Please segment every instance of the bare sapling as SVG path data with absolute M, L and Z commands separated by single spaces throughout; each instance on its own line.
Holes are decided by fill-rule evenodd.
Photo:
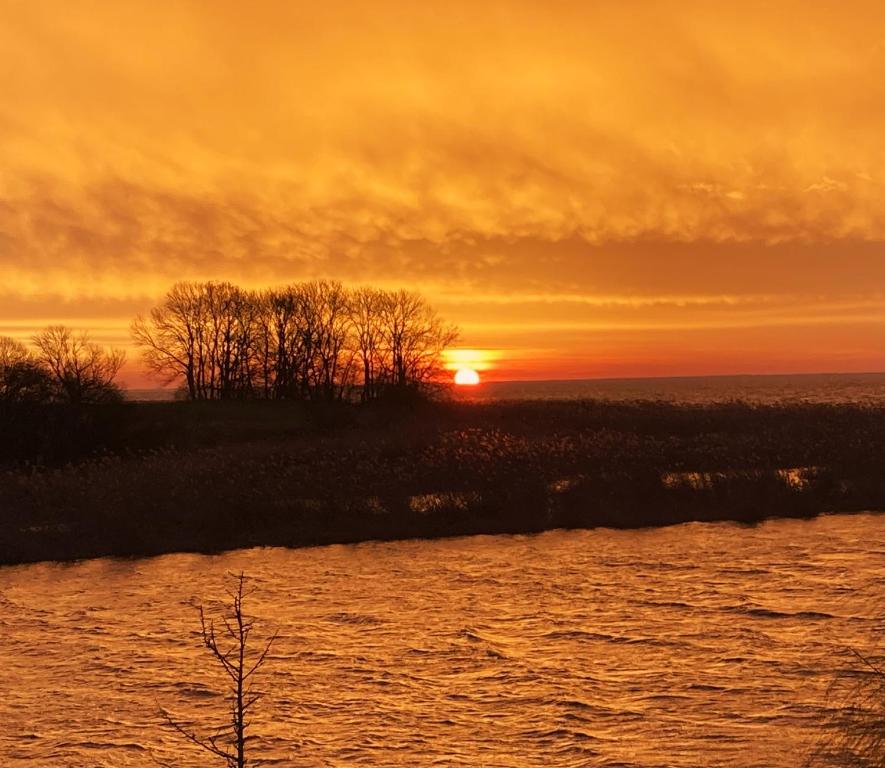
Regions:
M 255 675 L 264 665 L 276 637 L 276 632 L 261 647 L 260 651 L 252 651 L 250 640 L 256 621 L 246 616 L 243 609 L 244 600 L 251 592 L 246 589 L 246 576 L 242 572 L 233 579 L 233 587 L 227 590 L 229 601 L 222 612 L 215 618 L 208 616 L 203 606 L 199 605 L 200 635 L 202 644 L 223 671 L 230 686 L 225 690 L 230 713 L 225 723 L 207 734 L 201 734 L 194 728 L 186 725 L 161 708 L 160 712 L 166 724 L 186 740 L 219 759 L 229 768 L 245 768 L 259 765 L 260 761 L 247 757 L 248 730 L 253 709 L 263 696 L 253 683 Z

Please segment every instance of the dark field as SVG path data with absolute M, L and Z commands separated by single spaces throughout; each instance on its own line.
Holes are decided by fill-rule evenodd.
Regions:
M 533 532 L 552 528 L 657 526 L 695 520 L 735 520 L 750 523 L 772 516 L 806 517 L 822 513 L 885 509 L 885 407 L 822 404 L 754 405 L 739 403 L 680 405 L 657 402 L 529 401 L 490 403 L 422 402 L 363 406 L 265 402 L 229 403 L 135 403 L 79 407 L 49 406 L 0 410 L 0 563 L 113 555 L 143 555 L 176 551 L 215 551 L 254 545 L 302 545 L 485 533 Z

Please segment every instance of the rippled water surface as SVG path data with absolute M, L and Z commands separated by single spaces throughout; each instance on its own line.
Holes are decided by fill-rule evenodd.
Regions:
M 784 402 L 841 403 L 879 405 L 885 403 L 885 374 L 880 373 L 850 374 L 741 375 L 655 378 L 566 380 L 560 381 L 488 382 L 476 387 L 463 387 L 453 391 L 457 398 L 476 401 L 494 400 L 544 399 L 548 400 L 595 399 L 620 401 L 647 400 L 688 403 L 708 403 L 738 400 L 762 404 Z
M 225 572 L 244 569 L 257 587 L 246 608 L 281 633 L 262 680 L 268 694 L 255 718 L 253 750 L 281 765 L 660 766 L 797 766 L 818 732 L 828 684 L 848 659 L 839 652 L 848 646 L 870 648 L 879 629 L 885 584 L 885 516 L 860 514 L 806 521 L 771 521 L 754 528 L 725 524 L 692 524 L 657 530 L 551 532 L 536 536 L 488 537 L 291 550 L 258 549 L 215 556 L 173 555 L 144 560 L 31 565 L 0 568 L 0 756 L 4 766 L 149 766 L 154 756 L 184 767 L 213 765 L 162 728 L 156 709 L 164 705 L 181 717 L 213 722 L 224 706 L 213 692 L 219 682 L 200 647 L 194 601 L 219 597 Z

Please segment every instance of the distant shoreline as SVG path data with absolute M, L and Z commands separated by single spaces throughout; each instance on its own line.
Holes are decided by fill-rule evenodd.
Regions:
M 669 402 L 701 402 L 708 403 L 738 399 L 750 402 L 771 403 L 779 401 L 848 402 L 885 402 L 885 372 L 841 373 L 818 373 L 772 374 L 726 374 L 706 376 L 681 376 L 515 380 L 499 381 L 485 381 L 474 387 L 449 387 L 447 391 L 453 399 L 469 401 L 514 400 L 605 399 L 624 401 L 640 399 L 661 400 Z M 176 399 L 177 390 L 170 388 L 132 388 L 123 391 L 126 398 L 133 402 L 170 402 Z
M 299 546 L 478 534 L 529 533 L 562 528 L 638 528 L 701 521 L 757 522 L 770 517 L 810 518 L 823 513 L 885 510 L 885 407 L 827 404 L 694 404 L 551 400 L 484 403 L 447 402 L 360 406 L 278 402 L 163 403 L 5 411 L 6 441 L 0 451 L 0 563 L 158 554 L 181 551 L 214 552 L 252 546 Z

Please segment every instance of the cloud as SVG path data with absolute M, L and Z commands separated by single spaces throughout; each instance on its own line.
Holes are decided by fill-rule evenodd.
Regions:
M 478 311 L 467 297 L 488 296 L 484 311 L 507 315 L 496 295 L 533 308 L 524 322 L 586 324 L 585 296 L 600 324 L 606 296 L 632 296 L 634 325 L 714 323 L 692 305 L 735 296 L 734 317 L 757 323 L 752 297 L 766 295 L 793 326 L 839 300 L 861 305 L 874 300 L 885 275 L 885 38 L 885 11 L 879 3 L 856 3 L 849 12 L 824 2 L 746 3 L 734 8 L 702 2 L 508 2 L 425 4 L 388 1 L 327 4 L 178 0 L 159 9 L 155 3 L 81 0 L 61 14 L 50 0 L 36 0 L 0 9 L 0 168 L 0 322 L 25 310 L 14 301 L 28 299 L 32 320 L 53 315 L 61 298 L 83 318 L 104 301 L 132 308 L 144 308 L 177 278 L 224 278 L 258 286 L 317 276 L 423 288 L 459 321 Z M 871 351 L 878 339 L 876 325 L 863 332 Z M 660 318 L 654 304 L 666 303 L 674 317 Z

